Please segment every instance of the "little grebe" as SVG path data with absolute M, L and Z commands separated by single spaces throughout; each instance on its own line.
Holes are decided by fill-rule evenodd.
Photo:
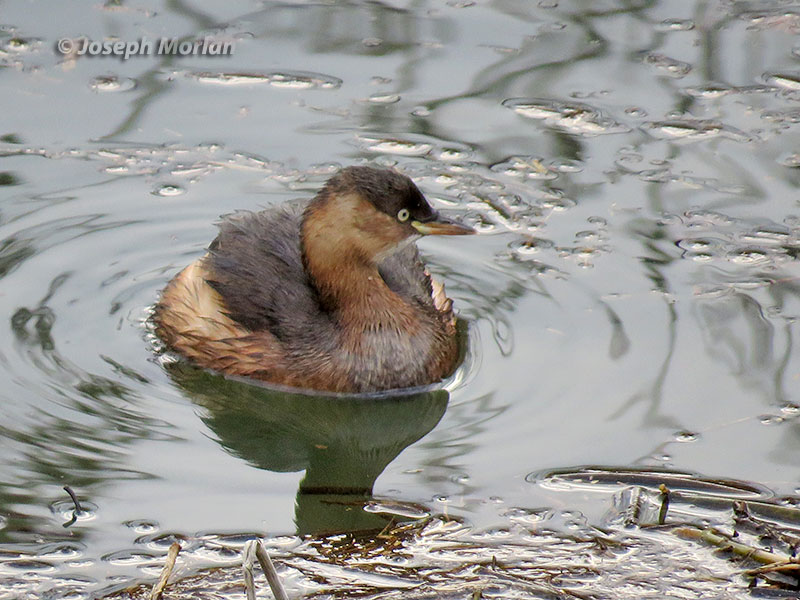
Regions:
M 452 302 L 429 276 L 412 241 L 423 234 L 456 235 L 474 233 L 473 229 L 445 220 L 432 209 L 411 179 L 394 171 L 367 167 L 348 167 L 329 179 L 316 198 L 258 212 L 238 212 L 224 220 L 206 255 L 182 270 L 164 289 L 154 315 L 157 335 L 171 348 L 199 364 L 228 374 L 245 376 L 294 387 L 339 392 L 367 392 L 423 385 L 437 381 L 453 372 L 459 354 Z

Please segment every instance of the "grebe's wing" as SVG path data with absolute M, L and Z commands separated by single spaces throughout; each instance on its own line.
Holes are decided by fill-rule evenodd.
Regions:
M 321 313 L 318 297 L 303 268 L 300 245 L 300 229 L 302 214 L 308 201 L 297 201 L 259 212 L 241 211 L 228 216 L 219 224 L 219 234 L 209 248 L 208 264 L 210 273 L 208 282 L 222 296 L 231 318 L 253 331 L 270 330 L 279 340 L 295 335 L 298 327 L 306 328 L 327 317 Z
M 409 244 L 402 249 L 386 258 L 379 266 L 379 271 L 384 280 L 391 289 L 402 296 L 415 300 L 424 306 L 435 308 L 440 313 L 450 314 L 452 307 L 452 302 L 446 296 L 443 285 L 431 277 L 419 255 L 418 249 L 415 244 Z

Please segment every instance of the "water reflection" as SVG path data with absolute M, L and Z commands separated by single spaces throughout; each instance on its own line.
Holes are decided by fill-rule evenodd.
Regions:
M 126 461 L 125 449 L 140 439 L 174 439 L 169 434 L 163 433 L 164 423 L 141 412 L 137 407 L 138 396 L 125 381 L 147 382 L 146 378 L 106 357 L 105 361 L 123 377 L 119 380 L 85 371 L 62 353 L 53 332 L 58 316 L 52 305 L 71 275 L 65 273 L 54 278 L 41 300 L 35 306 L 19 308 L 9 317 L 15 355 L 22 357 L 36 375 L 35 379 L 21 373 L 13 383 L 25 387 L 29 398 L 48 398 L 51 402 L 31 403 L 24 412 L 15 410 L 0 426 L 0 436 L 10 453 L 4 460 L 6 468 L 0 483 L 0 509 L 6 516 L 0 531 L 0 541 L 17 543 L 20 549 L 37 551 L 45 533 L 47 540 L 71 539 L 76 543 L 87 535 L 87 529 L 77 526 L 67 532 L 63 528 L 64 522 L 72 516 L 73 503 L 62 490 L 55 491 L 53 483 L 64 482 L 81 491 L 85 498 L 110 481 L 146 479 L 148 475 L 130 468 Z M 82 501 L 83 512 L 77 519 L 79 525 L 94 518 L 98 507 L 92 502 Z M 7 409 L 20 401 L 15 397 L 8 397 L 2 402 Z M 42 515 L 42 506 L 54 497 L 59 498 L 48 505 L 50 515 Z
M 174 382 L 203 410 L 201 416 L 224 450 L 258 468 L 276 472 L 306 471 L 296 495 L 295 522 L 299 534 L 380 529 L 386 524 L 388 518 L 362 509 L 371 497 L 375 480 L 404 449 L 430 432 L 443 416 L 448 402 L 448 392 L 441 389 L 407 394 L 348 396 L 306 395 L 233 380 L 178 362 L 169 366 L 169 373 Z
M 3 94 L 18 109 L 1 137 L 0 321 L 7 325 L 0 353 L 2 380 L 0 537 L 7 550 L 55 567 L 59 576 L 82 568 L 54 560 L 46 545 L 71 537 L 92 578 L 105 585 L 129 551 L 155 556 L 129 577 L 147 577 L 171 539 L 201 531 L 307 531 L 381 526 L 370 492 L 434 505 L 464 516 L 488 497 L 540 507 L 541 488 L 518 484 L 529 470 L 567 464 L 673 465 L 682 470 L 762 481 L 785 493 L 798 487 L 797 319 L 800 315 L 798 184 L 798 13 L 795 2 L 452 1 L 268 2 L 258 6 L 144 0 L 140 8 L 108 3 L 76 15 L 68 3 L 51 4 L 46 17 L 26 3 L 8 1 L 0 36 Z M 174 270 L 202 251 L 218 215 L 313 193 L 337 166 L 369 161 L 400 168 L 415 179 L 438 209 L 462 211 L 481 232 L 467 249 L 428 240 L 421 244 L 462 314 L 473 320 L 470 363 L 451 396 L 398 400 L 386 407 L 287 398 L 207 376 L 164 371 L 152 358 L 140 318 Z M 236 56 L 220 59 L 153 57 L 119 61 L 62 57 L 51 52 L 57 38 L 82 32 L 135 40 L 143 31 L 236 40 Z M 64 531 L 65 483 L 99 508 L 95 518 Z M 204 482 L 216 477 L 227 483 L 215 496 Z M 278 474 L 306 471 L 302 484 Z M 153 522 L 149 533 L 123 524 Z M 48 580 L 35 589 L 42 596 L 55 585 Z M 248 488 L 254 478 L 268 491 Z

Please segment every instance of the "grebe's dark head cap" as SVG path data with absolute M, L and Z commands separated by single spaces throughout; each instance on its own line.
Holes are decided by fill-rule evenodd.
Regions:
M 368 202 L 377 210 L 395 219 L 409 234 L 436 235 L 461 235 L 475 233 L 473 229 L 454 222 L 440 215 L 430 206 L 418 188 L 410 178 L 396 171 L 365 166 L 352 166 L 344 169 L 329 179 L 319 195 L 325 197 L 355 193 Z
M 394 170 L 377 168 L 365 166 L 353 166 L 343 169 L 329 180 L 325 187 L 325 191 L 339 194 L 356 192 L 371 203 L 376 209 L 394 218 L 402 208 L 407 209 L 412 219 L 420 221 L 427 221 L 435 218 L 436 214 L 412 180 L 408 177 Z

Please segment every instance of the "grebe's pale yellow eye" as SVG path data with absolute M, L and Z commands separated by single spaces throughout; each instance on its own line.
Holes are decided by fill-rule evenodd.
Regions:
M 407 221 L 410 216 L 410 213 L 408 209 L 404 208 L 403 208 L 398 211 L 397 216 L 397 217 L 400 222 L 404 222 Z

